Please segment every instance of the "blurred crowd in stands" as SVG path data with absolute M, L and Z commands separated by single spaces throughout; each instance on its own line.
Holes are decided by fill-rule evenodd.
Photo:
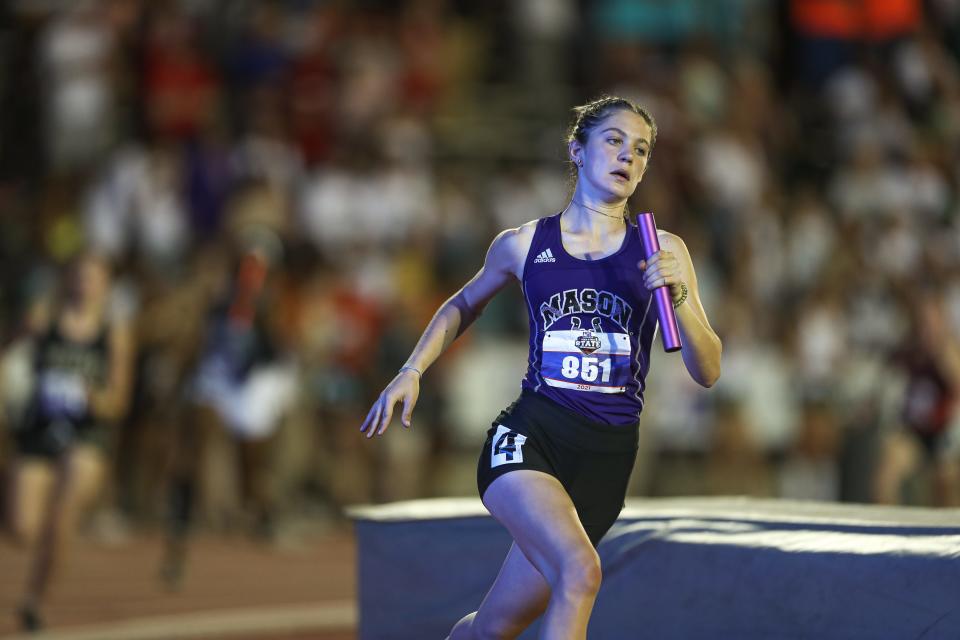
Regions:
M 35 346 L 55 316 L 77 258 L 93 254 L 109 261 L 112 273 L 106 322 L 129 326 L 133 343 L 129 402 L 110 425 L 110 487 L 102 507 L 139 526 L 157 525 L 191 490 L 207 524 L 265 532 L 293 518 L 337 516 L 346 504 L 445 495 L 475 495 L 475 459 L 489 421 L 517 395 L 526 359 L 526 311 L 518 290 L 503 294 L 425 377 L 412 426 L 368 443 L 357 431 L 368 406 L 406 357 L 436 307 L 474 274 L 497 230 L 562 210 L 571 191 L 563 136 L 573 106 L 603 93 L 626 95 L 648 106 L 660 127 L 650 169 L 630 205 L 684 239 L 693 257 L 705 306 L 724 345 L 722 379 L 707 391 L 687 379 L 678 357 L 654 348 L 634 496 L 731 494 L 928 505 L 960 505 L 960 170 L 960 0 L 496 0 L 485 2 L 426 0 L 14 0 L 0 5 L 0 403 L 0 467 L 11 470 L 16 438 L 36 399 Z

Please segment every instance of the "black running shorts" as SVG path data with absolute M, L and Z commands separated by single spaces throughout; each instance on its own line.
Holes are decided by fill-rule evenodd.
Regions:
M 491 427 L 479 459 L 477 477 L 481 499 L 495 478 L 515 470 L 525 469 L 541 471 L 557 478 L 566 490 L 594 547 L 614 523 L 623 507 L 630 476 L 635 462 L 638 445 L 638 425 L 612 425 L 591 420 L 533 391 L 523 390 L 521 397 L 500 414 Z
M 85 425 L 79 429 L 65 421 L 58 421 L 45 424 L 36 424 L 14 431 L 14 449 L 20 456 L 42 458 L 51 462 L 66 453 L 73 447 L 84 444 L 96 446 L 103 453 L 108 452 L 110 441 L 110 433 L 107 427 L 101 424 Z

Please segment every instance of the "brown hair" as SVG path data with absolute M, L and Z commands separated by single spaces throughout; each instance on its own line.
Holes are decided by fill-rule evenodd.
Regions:
M 657 127 L 653 118 L 645 108 L 628 99 L 614 96 L 602 96 L 583 105 L 574 107 L 573 111 L 575 115 L 573 122 L 570 126 L 566 140 L 568 145 L 575 140 L 585 145 L 591 131 L 604 119 L 612 113 L 619 110 L 628 110 L 642 117 L 651 128 L 650 153 L 656 141 Z

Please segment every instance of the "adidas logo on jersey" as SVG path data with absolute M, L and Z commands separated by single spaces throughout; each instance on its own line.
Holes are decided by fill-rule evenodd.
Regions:
M 556 260 L 552 253 L 551 249 L 548 248 L 540 253 L 532 262 L 537 263 L 556 262 Z

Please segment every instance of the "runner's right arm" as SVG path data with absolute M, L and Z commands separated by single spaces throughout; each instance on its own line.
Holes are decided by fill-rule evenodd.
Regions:
M 536 225 L 535 221 L 516 228 L 503 231 L 492 242 L 481 269 L 460 291 L 442 304 L 426 328 L 404 366 L 380 395 L 369 411 L 360 429 L 368 438 L 383 433 L 391 421 L 395 404 L 399 401 L 403 402 L 402 423 L 409 428 L 412 412 L 418 398 L 420 376 L 469 325 L 492 298 L 510 282 L 511 278 L 521 279 L 523 268 Z

